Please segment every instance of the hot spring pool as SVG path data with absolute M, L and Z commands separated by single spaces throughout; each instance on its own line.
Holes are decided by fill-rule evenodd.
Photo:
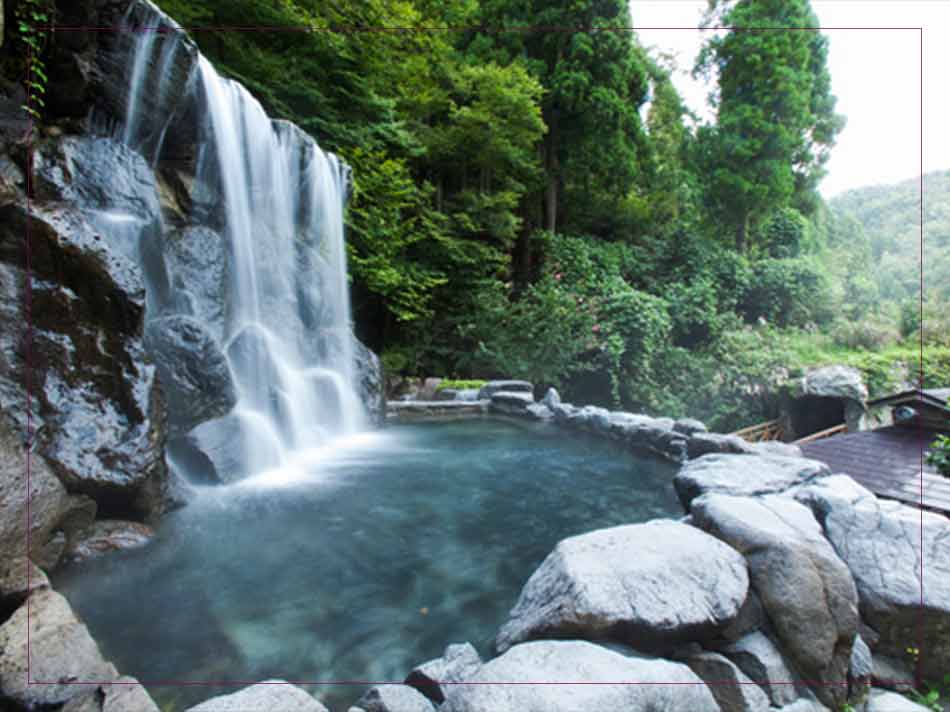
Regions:
M 106 655 L 123 672 L 144 682 L 158 703 L 179 709 L 230 689 L 181 683 L 279 678 L 300 682 L 354 681 L 353 685 L 304 685 L 333 710 L 344 709 L 361 695 L 366 681 L 401 681 L 415 664 L 440 655 L 447 643 L 470 641 L 484 657 L 491 654 L 493 638 L 530 574 L 559 539 L 592 529 L 682 514 L 672 487 L 672 466 L 632 456 L 608 444 L 550 426 L 492 419 L 395 426 L 357 439 L 349 447 L 326 453 L 325 459 L 300 477 L 264 479 L 202 490 L 187 507 L 166 517 L 150 546 L 66 567 L 53 582 L 84 618 Z

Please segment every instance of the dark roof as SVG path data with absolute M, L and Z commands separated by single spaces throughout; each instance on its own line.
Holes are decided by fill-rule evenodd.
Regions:
M 869 407 L 884 405 L 898 405 L 908 403 L 922 403 L 934 406 L 940 408 L 946 408 L 948 404 L 948 395 L 950 395 L 950 388 L 945 389 L 927 389 L 922 391 L 917 389 L 905 391 L 873 400 L 868 403 Z
M 918 505 L 950 514 L 950 479 L 941 476 L 931 467 L 924 462 L 924 454 L 934 438 L 934 434 L 917 429 L 897 426 L 889 426 L 874 430 L 845 434 L 814 441 L 801 446 L 804 456 L 826 463 L 834 473 L 845 473 L 879 496 Z

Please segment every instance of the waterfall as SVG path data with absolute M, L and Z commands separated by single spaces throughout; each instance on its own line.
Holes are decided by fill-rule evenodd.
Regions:
M 323 152 L 313 139 L 293 124 L 270 119 L 258 101 L 240 83 L 221 77 L 208 60 L 199 54 L 194 79 L 187 87 L 195 111 L 178 113 L 195 117 L 196 154 L 192 195 L 200 195 L 201 210 L 192 210 L 188 224 L 214 230 L 222 239 L 225 266 L 221 280 L 220 323 L 206 325 L 225 359 L 236 401 L 230 413 L 198 429 L 219 428 L 212 437 L 192 437 L 199 450 L 211 450 L 204 442 L 216 441 L 232 451 L 228 460 L 239 473 L 219 473 L 220 479 L 229 480 L 291 465 L 307 452 L 366 427 L 363 403 L 358 398 L 343 226 L 348 169 L 336 156 Z M 149 110 L 174 94 L 165 77 L 185 34 L 178 32 L 140 30 L 127 61 L 129 86 L 125 120 L 117 138 L 161 164 L 161 142 L 168 130 L 168 117 L 149 116 Z M 161 316 L 197 317 L 187 297 L 171 301 Z M 136 1 L 129 12 L 140 12 L 149 4 Z M 150 24 L 173 23 L 161 14 Z

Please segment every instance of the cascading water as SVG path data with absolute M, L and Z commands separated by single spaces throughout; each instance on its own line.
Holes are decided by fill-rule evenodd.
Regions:
M 199 55 L 185 88 L 194 111 L 168 110 L 165 117 L 149 116 L 175 93 L 166 77 L 180 53 L 184 34 L 172 21 L 144 2 L 134 3 L 124 22 L 163 27 L 161 32 L 141 30 L 127 49 L 129 73 L 125 121 L 115 136 L 150 160 L 161 162 L 162 142 L 172 115 L 195 115 L 196 129 L 194 181 L 189 190 L 200 208 L 188 217 L 189 225 L 215 231 L 224 243 L 221 283 L 215 287 L 221 300 L 220 323 L 202 325 L 213 337 L 226 362 L 236 404 L 228 414 L 203 424 L 187 435 L 188 442 L 215 463 L 218 479 L 227 481 L 308 462 L 313 450 L 365 427 L 364 407 L 357 394 L 342 215 L 349 169 L 334 156 L 323 152 L 310 137 L 291 123 L 271 120 L 258 102 L 239 84 L 220 76 L 208 60 Z M 148 318 L 176 316 L 193 319 L 205 316 L 193 307 L 187 282 Z M 215 461 L 214 450 L 227 450 L 226 465 Z
M 200 165 L 207 182 L 219 181 L 223 200 L 224 230 L 230 245 L 230 285 L 225 344 L 229 365 L 239 392 L 234 414 L 240 419 L 250 472 L 286 464 L 290 456 L 336 435 L 353 433 L 363 425 L 362 409 L 355 390 L 342 212 L 346 178 L 345 168 L 334 156 L 323 153 L 309 137 L 290 123 L 272 121 L 253 97 L 238 83 L 221 78 L 205 58 L 199 58 L 200 85 L 206 104 L 209 133 Z M 256 446 L 263 438 L 273 446 L 265 449 Z

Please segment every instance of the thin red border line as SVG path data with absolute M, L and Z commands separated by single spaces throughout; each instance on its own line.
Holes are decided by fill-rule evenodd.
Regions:
M 389 27 L 344 26 L 332 28 L 301 26 L 188 26 L 173 28 L 161 26 L 117 26 L 63 26 L 43 25 L 36 28 L 49 31 L 118 32 L 135 32 L 152 31 L 168 34 L 179 32 L 194 32 L 213 31 L 217 32 L 236 31 L 325 33 L 355 34 L 366 33 L 458 32 L 474 31 L 490 34 L 545 32 L 567 33 L 622 32 L 649 30 L 688 30 L 704 32 L 713 31 L 750 31 L 754 32 L 787 31 L 877 30 L 923 30 L 919 26 L 842 26 L 820 27 L 733 27 L 723 26 L 701 27 L 644 26 L 638 27 L 555 26 L 520 26 L 497 28 L 473 26 Z
M 921 292 L 920 361 L 919 384 L 923 387 L 923 127 L 923 27 L 789 27 L 771 28 L 693 27 L 630 27 L 626 28 L 568 27 L 548 27 L 540 26 L 495 29 L 475 27 L 393 28 L 361 28 L 343 29 L 300 27 L 183 27 L 179 28 L 73 27 L 36 26 L 36 29 L 59 31 L 131 32 L 156 31 L 160 33 L 206 31 L 276 31 L 356 33 L 367 32 L 479 31 L 489 33 L 544 31 L 567 32 L 662 30 L 690 30 L 705 31 L 728 30 L 768 31 L 781 30 L 809 31 L 846 30 L 918 30 L 920 37 L 920 167 L 920 194 Z M 32 414 L 31 410 L 32 376 L 31 362 L 32 342 L 31 207 L 34 117 L 29 113 L 27 140 L 26 284 L 24 303 L 27 320 L 26 371 L 27 389 L 27 444 L 26 463 L 27 485 L 27 591 L 30 585 L 31 538 L 30 487 L 32 444 Z M 72 681 L 64 683 L 56 682 L 31 681 L 30 616 L 30 595 L 26 600 L 27 616 L 27 685 L 127 685 L 188 686 L 229 686 L 251 684 L 345 685 L 401 685 L 405 682 L 339 681 L 284 681 L 280 682 L 242 681 L 205 681 L 86 682 Z M 758 682 L 710 681 L 700 683 L 664 682 L 489 682 L 449 683 L 473 685 L 602 685 L 621 684 L 636 685 L 759 684 Z M 919 644 L 923 643 L 923 450 L 921 456 L 921 507 L 920 511 L 921 571 L 921 605 L 918 616 Z M 769 681 L 776 685 L 843 686 L 848 682 L 815 682 L 800 680 L 791 682 Z M 27 79 L 32 82 L 32 46 L 28 51 Z M 920 685 L 921 662 L 918 656 L 915 671 L 915 682 Z M 32 93 L 27 91 L 27 106 L 32 109 Z
M 919 365 L 919 390 L 924 391 L 924 324 L 923 311 L 924 289 L 924 154 L 923 149 L 924 133 L 923 73 L 923 27 L 919 35 L 920 69 L 920 125 L 919 129 L 920 155 L 920 176 L 919 181 L 920 215 L 919 235 L 920 249 L 920 305 L 919 348 L 920 354 Z M 920 688 L 923 682 L 923 669 L 921 652 L 924 645 L 924 559 L 925 555 L 924 540 L 924 452 L 926 447 L 923 443 L 923 435 L 921 431 L 920 472 L 920 509 L 919 513 L 920 523 L 920 605 L 917 616 L 917 652 L 914 671 L 915 687 Z M 923 432 L 923 423 L 918 420 L 918 429 Z
M 26 334 L 26 402 L 27 406 L 26 457 L 26 515 L 27 591 L 26 607 L 27 629 L 27 650 L 26 673 L 28 687 L 31 679 L 31 597 L 30 593 L 31 581 L 32 540 L 31 491 L 31 461 L 33 437 L 32 410 L 32 283 L 31 228 L 33 173 L 33 141 L 35 124 L 32 112 L 33 48 L 31 44 L 28 48 L 27 65 L 27 81 L 26 104 L 28 109 L 26 192 L 27 211 L 25 225 L 25 247 L 26 273 L 24 299 L 24 307 L 27 325 Z

